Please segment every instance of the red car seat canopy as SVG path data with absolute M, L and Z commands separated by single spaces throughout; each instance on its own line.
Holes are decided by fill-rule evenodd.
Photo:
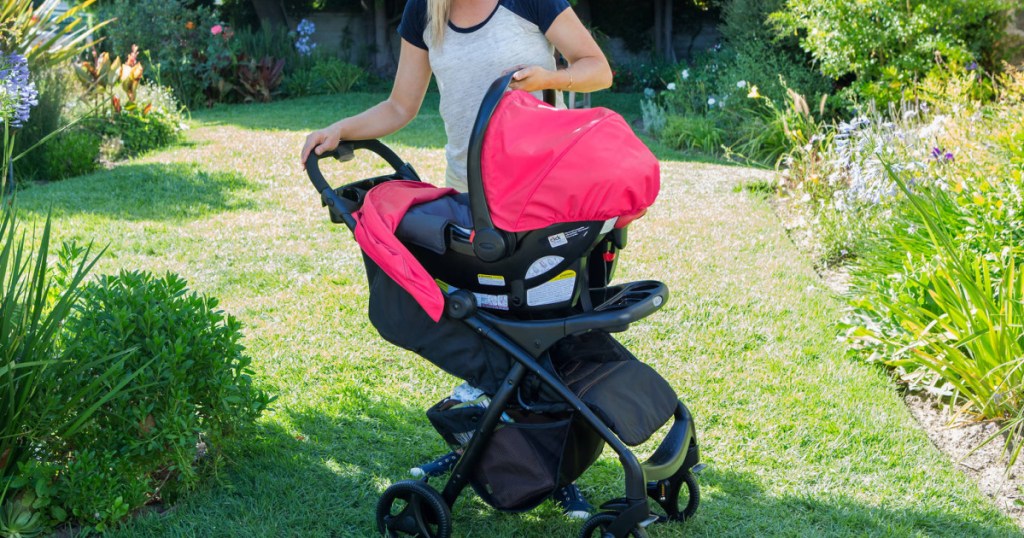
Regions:
M 481 166 L 485 194 L 495 228 L 513 232 L 539 229 L 556 223 L 606 220 L 618 216 L 620 226 L 643 214 L 656 199 L 660 186 L 660 168 L 657 159 L 636 136 L 622 117 L 606 108 L 559 110 L 522 91 L 511 91 L 503 97 L 492 115 L 483 143 Z

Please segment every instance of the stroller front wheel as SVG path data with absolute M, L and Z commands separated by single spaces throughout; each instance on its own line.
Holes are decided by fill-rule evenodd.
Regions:
M 608 530 L 618 517 L 618 513 L 608 512 L 601 512 L 589 518 L 581 529 L 579 534 L 579 538 L 618 538 Z M 647 538 L 647 533 L 638 527 L 631 530 L 628 536 L 634 538 Z
M 424 482 L 413 480 L 406 480 L 394 484 L 385 490 L 378 502 L 376 512 L 377 529 L 380 534 L 389 538 L 397 538 L 403 536 L 411 536 L 423 538 L 450 538 L 452 530 L 452 518 L 449 506 L 435 489 Z
M 648 484 L 648 495 L 665 513 L 659 517 L 659 521 L 684 522 L 691 518 L 696 512 L 700 502 L 700 491 L 696 476 L 689 469 L 682 469 L 669 479 Z

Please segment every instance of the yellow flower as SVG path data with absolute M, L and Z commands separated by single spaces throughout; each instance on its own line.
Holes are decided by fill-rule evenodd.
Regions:
M 977 205 L 984 205 L 985 201 L 985 198 L 978 194 L 975 194 L 973 198 L 973 202 Z
M 756 85 L 752 85 L 747 97 L 753 99 L 760 98 L 761 96 L 758 91 L 758 87 Z

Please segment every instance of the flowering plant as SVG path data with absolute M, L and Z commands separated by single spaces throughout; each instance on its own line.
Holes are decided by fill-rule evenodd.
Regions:
M 310 56 L 318 45 L 312 41 L 312 36 L 315 32 L 315 24 L 307 19 L 302 19 L 298 24 L 296 30 L 298 37 L 295 42 L 295 46 L 301 56 Z
M 4 135 L 2 155 L 0 159 L 0 176 L 0 192 L 5 192 L 14 185 L 8 185 L 8 169 L 13 160 L 12 156 L 15 132 L 11 130 L 19 128 L 28 120 L 31 107 L 38 105 L 38 93 L 33 82 L 29 81 L 29 72 L 26 58 L 16 53 L 6 55 L 0 51 L 0 120 L 3 124 Z

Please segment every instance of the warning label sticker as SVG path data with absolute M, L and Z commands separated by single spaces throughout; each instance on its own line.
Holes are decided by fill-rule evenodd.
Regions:
M 494 275 L 478 274 L 478 280 L 481 285 L 490 286 L 505 286 L 505 279 L 500 275 Z
M 564 302 L 569 300 L 572 296 L 575 284 L 576 276 L 575 271 L 568 270 L 563 272 L 551 280 L 539 286 L 527 290 L 527 304 L 530 306 L 537 306 Z

